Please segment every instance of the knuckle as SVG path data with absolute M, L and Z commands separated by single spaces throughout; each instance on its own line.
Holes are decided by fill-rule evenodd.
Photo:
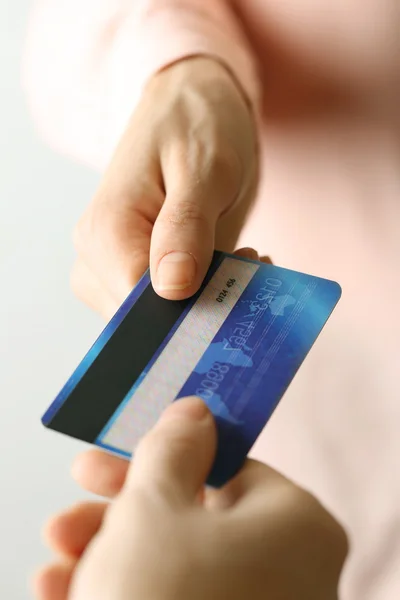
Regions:
M 188 144 L 186 151 L 180 153 L 185 163 L 182 167 L 182 171 L 189 174 L 189 187 L 194 197 L 202 198 L 202 203 L 209 208 L 215 208 L 218 212 L 227 208 L 239 195 L 245 183 L 245 170 L 243 162 L 233 147 L 222 141 L 209 142 L 209 140 L 198 140 Z
M 160 198 L 150 195 L 145 189 L 141 195 L 141 187 L 134 195 L 118 193 L 114 197 L 105 191 L 99 193 L 74 228 L 72 238 L 74 246 L 78 254 L 84 257 L 92 253 L 96 249 L 115 246 L 119 247 L 125 240 L 132 240 L 132 232 L 135 231 L 135 237 L 145 238 L 150 236 L 155 219 L 161 206 Z
M 200 172 L 202 180 L 213 182 L 219 181 L 227 186 L 234 184 L 238 184 L 241 179 L 243 167 L 242 162 L 234 149 L 228 144 L 221 142 L 217 142 L 211 146 L 207 143 L 197 142 L 189 154 L 192 158 L 192 172 Z
M 324 525 L 323 529 L 326 534 L 327 545 L 329 544 L 331 554 L 335 560 L 337 564 L 343 565 L 349 551 L 349 540 L 346 532 L 344 528 L 334 516 L 322 507 L 321 507 L 324 512 Z
M 327 512 L 317 498 L 311 493 L 295 485 L 294 491 L 291 497 L 291 501 L 292 507 L 300 507 L 300 512 L 305 523 L 313 524 L 314 523 L 318 525 L 321 523 L 321 518 L 325 518 L 325 516 L 329 514 Z
M 307 526 L 310 532 L 314 532 L 319 538 L 324 546 L 337 563 L 343 564 L 349 550 L 349 543 L 347 535 L 343 527 L 315 496 L 307 491 L 297 488 L 297 491 L 292 498 L 293 508 L 294 510 L 300 506 L 302 507 L 301 511 L 303 523 Z
M 340 566 L 343 565 L 350 551 L 350 547 L 349 538 L 343 526 L 339 522 L 335 521 L 336 527 L 336 531 L 334 541 L 334 548 L 336 559 Z
M 125 203 L 123 198 L 116 199 L 113 202 L 102 193 L 96 196 L 94 201 L 88 207 L 75 226 L 72 236 L 73 245 L 76 251 L 79 255 L 86 256 L 90 251 L 97 238 L 103 239 L 108 238 L 115 228 L 122 229 L 129 221 L 129 214 L 127 210 L 128 203 Z
M 202 229 L 207 226 L 208 228 L 208 218 L 202 208 L 192 200 L 188 199 L 178 200 L 173 206 L 171 206 L 161 214 L 159 218 L 163 224 L 176 229 L 183 229 L 189 226 L 194 227 L 198 229 Z
M 210 175 L 210 179 L 219 183 L 219 189 L 221 197 L 228 206 L 238 195 L 243 186 L 244 178 L 242 165 L 237 157 L 232 152 L 228 153 L 221 151 L 215 155 L 212 165 L 212 169 Z
M 211 169 L 213 174 L 227 179 L 231 182 L 233 177 L 236 179 L 242 174 L 243 165 L 239 157 L 232 147 L 226 146 L 218 146 L 214 151 Z

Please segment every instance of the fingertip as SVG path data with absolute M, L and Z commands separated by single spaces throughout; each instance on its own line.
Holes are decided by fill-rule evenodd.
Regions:
M 235 251 L 235 255 L 252 260 L 259 260 L 259 256 L 257 251 L 254 249 L 249 247 L 245 247 L 239 249 Z
M 250 247 L 245 247 L 235 251 L 235 255 L 252 260 L 260 261 L 261 262 L 265 264 L 271 264 L 272 266 L 273 262 L 272 260 L 269 256 L 265 255 L 264 255 L 260 257 L 257 251 L 254 249 Z
M 213 422 L 212 415 L 206 403 L 199 397 L 195 396 L 182 398 L 172 403 L 164 412 L 159 421 L 160 426 L 163 426 L 164 422 L 170 419 L 182 418 L 191 421 L 202 421 L 207 420 L 211 426 Z
M 59 521 L 62 514 L 55 514 L 48 518 L 46 522 L 42 528 L 41 535 L 42 539 L 46 545 L 50 546 L 54 550 L 58 551 L 59 529 Z
M 92 449 L 77 456 L 74 461 L 71 468 L 71 474 L 74 480 L 82 487 L 86 490 L 104 497 L 114 497 L 121 489 L 125 480 L 130 463 L 126 460 L 99 450 Z
M 58 552 L 60 549 L 58 544 L 63 538 L 63 534 L 65 530 L 65 525 L 64 525 L 66 516 L 73 512 L 79 507 L 79 503 L 77 503 L 68 508 L 50 516 L 42 527 L 41 534 L 43 542 L 53 550 Z
M 262 256 L 259 260 L 265 264 L 268 264 L 273 265 L 273 263 L 272 259 L 268 256 Z
M 200 398 L 191 397 L 176 401 L 166 410 L 157 424 L 141 441 L 135 451 L 135 462 L 128 476 L 128 487 L 135 489 L 138 485 L 161 490 L 166 501 L 189 503 L 195 502 L 211 468 L 216 450 L 217 437 L 215 424 L 212 414 L 204 402 Z
M 67 557 L 76 559 L 80 557 L 89 543 L 99 530 L 103 521 L 104 515 L 108 507 L 108 503 L 91 502 L 82 502 L 74 506 L 68 510 L 50 519 L 45 527 L 44 534 L 46 539 L 51 547 L 57 552 Z
M 187 299 L 194 295 L 199 289 L 208 266 L 203 270 L 198 260 L 193 254 L 186 252 L 177 252 L 173 251 L 166 254 L 159 259 L 154 261 L 151 268 L 151 278 L 154 289 L 159 296 L 166 299 L 175 301 Z
M 72 463 L 70 472 L 72 477 L 78 484 L 82 485 L 86 480 L 87 476 L 90 472 L 94 462 L 96 463 L 99 451 L 95 450 L 89 450 L 84 452 L 77 455 L 74 459 Z
M 194 282 L 198 269 L 196 260 L 192 254 L 188 252 L 172 251 L 161 257 L 156 268 L 155 277 L 155 284 L 157 289 L 161 292 L 179 292 L 188 289 Z
M 46 582 L 45 580 L 47 567 L 42 567 L 35 572 L 29 579 L 29 587 L 34 597 L 38 600 L 46 600 L 45 592 L 46 590 Z
M 71 517 L 75 512 L 79 510 L 80 504 L 76 504 L 67 510 L 56 514 L 50 517 L 42 528 L 42 537 L 45 543 L 54 551 L 64 556 L 75 556 L 75 551 L 71 549 L 70 538 L 74 533 L 71 529 Z
M 66 563 L 54 564 L 43 567 L 36 572 L 31 579 L 30 586 L 35 597 L 39 600 L 66 600 L 68 596 L 68 592 L 75 564 L 74 562 Z

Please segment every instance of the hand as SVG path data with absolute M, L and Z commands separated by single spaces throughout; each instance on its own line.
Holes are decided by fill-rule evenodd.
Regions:
M 60 564 L 48 567 L 36 579 L 36 593 L 41 600 L 160 600 L 195 600 L 199 599 L 263 600 L 267 598 L 285 600 L 332 600 L 337 598 L 338 581 L 347 550 L 346 539 L 340 527 L 313 497 L 261 463 L 249 461 L 236 478 L 221 491 L 211 491 L 202 496 L 203 485 L 213 460 L 216 444 L 214 420 L 200 399 L 187 399 L 172 404 L 156 426 L 140 443 L 122 489 L 112 504 L 84 504 L 59 516 L 48 525 L 47 534 L 53 546 L 65 556 Z
M 159 294 L 169 299 L 183 299 L 195 293 L 203 280 L 215 247 L 222 250 L 232 250 L 255 194 L 258 179 L 256 134 L 252 114 L 238 86 L 229 73 L 222 65 L 210 58 L 192 58 L 180 62 L 159 73 L 150 81 L 117 149 L 98 191 L 76 229 L 75 238 L 78 259 L 72 275 L 72 286 L 78 296 L 109 319 L 150 264 L 153 285 Z

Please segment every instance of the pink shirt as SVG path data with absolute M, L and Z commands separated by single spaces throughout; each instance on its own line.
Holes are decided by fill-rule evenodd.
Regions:
M 277 264 L 336 279 L 342 284 L 344 293 L 341 303 L 256 446 L 253 453 L 315 493 L 348 528 L 353 548 L 342 579 L 342 600 L 394 600 L 400 597 L 400 280 L 400 6 L 397 0 L 280 0 L 41 0 L 36 6 L 29 29 L 24 66 L 24 83 L 35 120 L 44 139 L 54 148 L 97 169 L 104 169 L 148 78 L 159 69 L 185 56 L 205 54 L 217 57 L 231 69 L 259 115 L 264 165 L 259 201 L 243 232 L 242 242 L 271 255 Z

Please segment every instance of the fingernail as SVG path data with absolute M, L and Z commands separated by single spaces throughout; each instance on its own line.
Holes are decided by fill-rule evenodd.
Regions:
M 194 258 L 191 254 L 183 252 L 170 252 L 162 258 L 157 269 L 156 284 L 157 289 L 161 291 L 176 290 L 183 290 L 190 286 L 195 278 L 196 270 L 196 263 Z
M 211 414 L 206 404 L 199 398 L 193 397 L 176 400 L 169 406 L 163 414 L 162 419 L 184 418 L 193 421 L 201 421 L 210 417 Z

